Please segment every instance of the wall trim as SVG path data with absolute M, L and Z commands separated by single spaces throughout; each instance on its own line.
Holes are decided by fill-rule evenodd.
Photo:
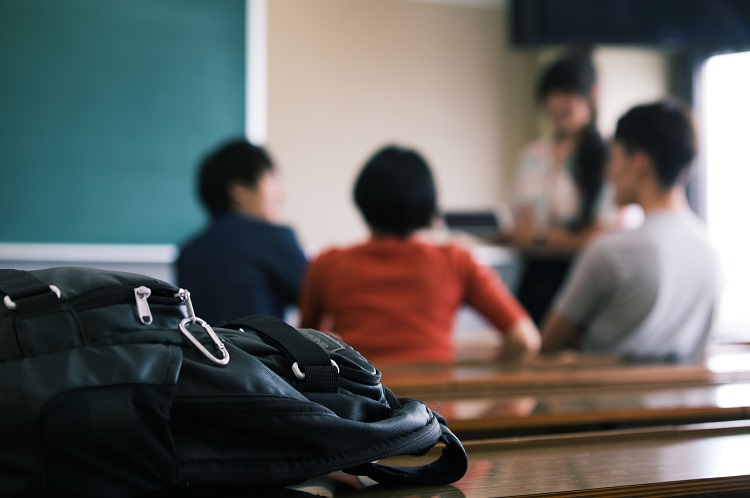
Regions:
M 0 261 L 32 262 L 43 261 L 66 262 L 123 263 L 171 264 L 175 262 L 178 254 L 178 248 L 172 245 L 84 244 L 8 243 L 0 243 Z
M 267 11 L 267 0 L 246 0 L 246 68 L 245 72 L 246 84 L 245 129 L 247 138 L 253 143 L 261 146 L 266 144 L 268 137 L 268 93 L 267 88 L 268 84 Z

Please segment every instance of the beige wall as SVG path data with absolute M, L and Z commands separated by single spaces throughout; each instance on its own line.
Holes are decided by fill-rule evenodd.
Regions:
M 598 126 L 604 136 L 611 136 L 614 132 L 617 119 L 632 106 L 662 98 L 669 94 L 669 55 L 655 49 L 610 47 L 601 47 L 594 52 L 594 59 L 599 75 L 599 107 Z
M 525 142 L 544 132 L 533 96 L 537 71 L 560 50 L 519 50 L 508 47 L 505 2 L 498 0 L 268 0 L 268 145 L 283 173 L 287 193 L 286 218 L 297 230 L 303 244 L 313 250 L 361 239 L 367 234 L 351 199 L 352 184 L 360 167 L 373 150 L 390 141 L 420 149 L 430 162 L 438 182 L 443 209 L 494 207 L 507 196 L 518 152 Z M 597 49 L 593 55 L 600 75 L 599 126 L 606 137 L 612 133 L 617 117 L 632 105 L 666 95 L 668 86 L 667 58 L 657 50 L 605 47 Z
M 518 148 L 534 134 L 532 93 L 535 57 L 528 53 L 511 51 L 506 44 L 506 11 L 487 1 L 477 7 L 398 0 L 268 0 L 268 146 L 282 169 L 287 193 L 286 216 L 306 246 L 319 248 L 360 239 L 367 233 L 351 200 L 352 183 L 361 165 L 376 148 L 390 141 L 420 149 L 433 166 L 444 208 L 495 206 L 503 196 Z

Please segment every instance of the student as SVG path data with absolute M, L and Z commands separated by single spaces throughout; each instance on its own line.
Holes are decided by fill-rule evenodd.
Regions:
M 609 177 L 617 204 L 637 203 L 644 209 L 644 224 L 635 230 L 605 234 L 596 239 L 583 251 L 543 331 L 543 351 L 554 351 L 566 348 L 579 348 L 584 351 L 615 353 L 639 359 L 689 362 L 701 359 L 711 329 L 720 291 L 720 274 L 716 253 L 709 245 L 704 224 L 690 211 L 683 186 L 689 166 L 696 152 L 696 137 L 690 115 L 684 106 L 672 100 L 634 107 L 618 121 L 611 153 Z
M 204 159 L 200 168 L 199 189 L 201 199 L 211 216 L 211 224 L 182 248 L 177 264 L 178 285 L 190 291 L 197 314 L 209 323 L 216 324 L 251 314 L 268 314 L 283 318 L 287 306 L 296 304 L 302 277 L 307 261 L 293 231 L 289 228 L 278 224 L 282 199 L 282 190 L 273 162 L 265 150 L 242 139 L 227 142 L 212 152 Z
M 348 248 L 327 250 L 311 263 L 306 274 L 300 304 L 300 327 L 323 328 L 327 318 L 332 319 L 333 331 L 372 362 L 431 362 L 446 363 L 454 360 L 453 326 L 457 310 L 463 303 L 474 308 L 502 333 L 505 338 L 501 358 L 520 359 L 535 355 L 541 344 L 539 333 L 523 309 L 491 270 L 478 264 L 467 250 L 455 245 L 436 245 L 420 239 L 414 232 L 430 226 L 437 209 L 436 188 L 428 165 L 418 152 L 390 145 L 378 151 L 365 165 L 359 174 L 354 189 L 354 199 L 371 232 L 370 240 Z
M 513 231 L 503 237 L 524 256 L 524 266 L 517 294 L 519 300 L 537 324 L 541 324 L 551 302 L 567 274 L 573 257 L 601 227 L 600 212 L 606 157 L 606 147 L 596 127 L 596 70 L 587 54 L 571 53 L 551 63 L 544 71 L 539 81 L 537 93 L 547 118 L 552 126 L 552 136 L 534 142 L 523 149 L 512 192 L 511 204 L 515 225 Z

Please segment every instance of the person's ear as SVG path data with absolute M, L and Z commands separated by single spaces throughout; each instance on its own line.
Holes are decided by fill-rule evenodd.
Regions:
M 227 185 L 227 194 L 232 204 L 236 206 L 242 206 L 247 204 L 248 199 L 254 195 L 255 189 L 241 182 L 233 181 Z
M 653 162 L 650 156 L 644 151 L 640 149 L 637 149 L 631 153 L 632 167 L 638 178 L 645 178 L 651 175 L 653 171 Z

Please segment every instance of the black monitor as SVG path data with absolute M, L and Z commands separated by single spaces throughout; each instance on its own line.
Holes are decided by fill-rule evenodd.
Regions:
M 498 238 L 500 233 L 501 227 L 500 219 L 496 212 L 492 210 L 473 210 L 469 211 L 446 211 L 443 215 L 444 223 L 449 230 L 464 232 L 477 237 L 494 240 Z

